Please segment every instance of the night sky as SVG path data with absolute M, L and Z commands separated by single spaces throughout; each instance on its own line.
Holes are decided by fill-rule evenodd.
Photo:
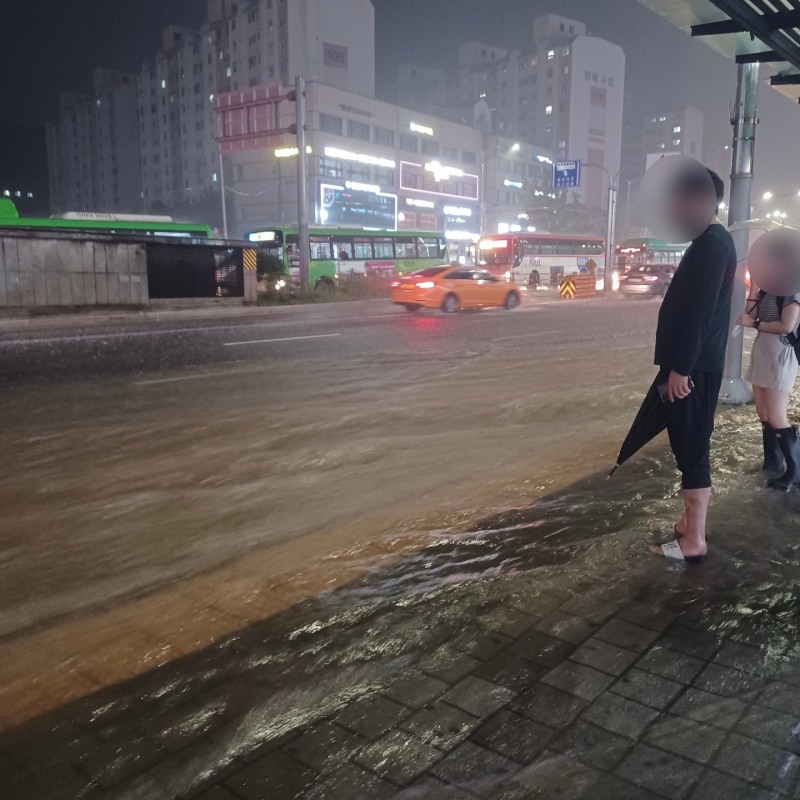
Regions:
M 735 65 L 646 10 L 634 0 L 373 0 L 376 9 L 378 88 L 380 95 L 390 97 L 394 73 L 399 62 L 412 61 L 436 67 L 454 62 L 457 44 L 475 38 L 506 48 L 527 46 L 533 16 L 550 10 L 587 22 L 591 33 L 621 44 L 627 55 L 626 89 L 631 102 L 644 111 L 671 110 L 690 103 L 705 111 L 707 138 L 729 140 L 728 103 L 735 90 Z M 93 66 L 138 70 L 144 58 L 158 49 L 160 29 L 169 22 L 196 28 L 205 15 L 205 0 L 19 0 L 7 3 L 0 28 L 0 48 L 4 65 L 0 73 L 0 128 L 11 124 L 40 125 L 57 117 L 58 92 L 65 90 L 89 91 Z M 794 150 L 800 128 L 800 109 L 765 85 L 761 92 L 757 163 L 759 191 L 767 187 L 778 193 L 797 189 L 785 166 L 796 161 Z

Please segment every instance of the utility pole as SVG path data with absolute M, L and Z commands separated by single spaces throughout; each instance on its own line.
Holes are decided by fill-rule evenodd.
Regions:
M 221 205 L 223 229 L 223 236 L 226 240 L 228 237 L 228 225 L 226 199 L 226 190 L 224 168 L 224 158 L 221 151 L 219 154 L 219 170 L 221 197 Z
M 751 195 L 754 167 L 755 136 L 757 120 L 757 100 L 759 63 L 738 64 L 738 75 L 735 105 L 731 114 L 731 123 L 734 128 L 728 225 L 750 219 Z M 746 295 L 745 274 L 749 244 L 749 230 L 745 229 L 733 233 L 737 256 L 737 270 L 732 299 L 728 341 L 720 402 L 729 405 L 742 405 L 750 402 L 752 398 L 750 390 L 742 377 L 743 345 L 744 330 L 735 322 L 745 307 Z
M 606 234 L 606 247 L 604 273 L 603 290 L 607 297 L 611 295 L 613 288 L 614 244 L 615 237 L 616 199 L 617 191 L 616 178 L 612 181 L 609 174 L 608 205 L 608 214 Z
M 297 148 L 298 206 L 298 227 L 299 273 L 301 291 L 307 291 L 309 287 L 309 271 L 310 243 L 308 209 L 308 177 L 306 143 L 307 124 L 306 119 L 306 83 L 303 77 L 297 76 L 295 80 L 295 91 L 289 98 L 296 102 L 296 124 Z

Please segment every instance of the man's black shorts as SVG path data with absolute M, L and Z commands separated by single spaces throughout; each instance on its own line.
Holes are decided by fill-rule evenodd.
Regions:
M 682 488 L 687 489 L 711 488 L 710 459 L 710 442 L 714 427 L 715 413 L 722 381 L 722 373 L 698 371 L 691 374 L 694 387 L 687 398 L 663 404 L 671 448 L 675 456 L 678 468 L 682 474 Z M 661 369 L 656 380 L 658 385 L 667 382 L 670 370 Z

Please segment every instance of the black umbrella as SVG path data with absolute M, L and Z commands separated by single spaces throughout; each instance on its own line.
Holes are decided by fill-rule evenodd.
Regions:
M 658 386 L 663 382 L 663 376 L 659 375 L 654 381 L 647 393 L 628 433 L 621 447 L 616 464 L 609 473 L 610 478 L 619 467 L 666 428 L 666 420 L 664 412 L 664 406 Z

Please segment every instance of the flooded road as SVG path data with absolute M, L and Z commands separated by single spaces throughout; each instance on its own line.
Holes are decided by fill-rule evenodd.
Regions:
M 663 438 L 608 480 L 604 478 L 651 375 L 649 336 L 656 308 L 639 303 L 620 307 L 545 308 L 513 316 L 465 315 L 431 344 L 403 327 L 393 328 L 395 344 L 360 342 L 353 356 L 233 365 L 215 377 L 154 383 L 188 373 L 124 376 L 42 386 L 19 382 L 4 395 L 3 463 L 15 466 L 3 479 L 0 723 L 6 728 L 0 751 L 37 776 L 39 799 L 53 780 L 63 797 L 174 798 L 220 783 L 234 797 L 529 797 L 551 765 L 573 756 L 584 765 L 562 797 L 580 797 L 607 778 L 584 771 L 597 766 L 556 738 L 554 720 L 540 720 L 548 746 L 516 757 L 478 726 L 495 713 L 531 720 L 531 691 L 578 692 L 583 721 L 627 742 L 612 770 L 621 781 L 641 746 L 676 753 L 653 732 L 664 721 L 683 719 L 680 703 L 709 696 L 736 701 L 751 727 L 734 734 L 765 742 L 745 705 L 800 686 L 798 639 L 798 497 L 765 491 L 758 473 L 759 434 L 750 409 L 722 410 L 715 444 L 716 495 L 710 519 L 710 561 L 694 571 L 649 556 L 646 544 L 667 539 L 677 511 L 676 475 Z M 769 742 L 785 759 L 754 777 L 723 769 L 731 738 L 700 762 L 748 784 L 791 796 L 796 775 L 791 734 L 780 729 Z M 633 695 L 636 683 L 673 692 L 655 711 L 641 731 L 602 706 Z M 522 774 L 441 767 L 470 744 L 516 764 Z M 661 796 L 708 797 L 699 771 L 685 767 L 692 781 Z M 665 672 L 663 654 L 697 665 L 690 679 Z M 598 691 L 563 681 L 564 663 L 572 682 L 577 664 L 587 665 Z M 42 773 L 37 752 L 57 742 L 64 754 Z M 403 767 L 410 753 L 424 766 L 413 780 Z M 67 794 L 59 768 L 78 770 Z M 635 666 L 623 676 L 610 657 Z M 406 317 L 390 326 L 419 325 Z

